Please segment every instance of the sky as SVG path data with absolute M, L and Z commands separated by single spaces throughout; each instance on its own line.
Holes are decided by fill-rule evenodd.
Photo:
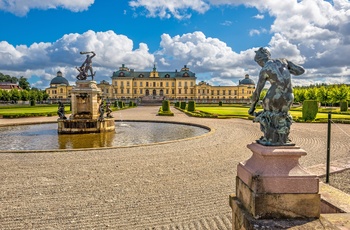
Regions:
M 331 84 L 350 83 L 350 4 L 348 0 L 335 0 L 331 1 L 319 0 L 192 0 L 111 0 L 0 0 L 0 72 L 12 76 L 25 76 L 33 87 L 45 89 L 59 70 L 70 83 L 74 86 L 78 72 L 75 68 L 84 62 L 86 55 L 81 55 L 79 51 L 93 51 L 97 54 L 93 59 L 93 67 L 96 72 L 95 80 L 99 82 L 103 80 L 111 81 L 112 73 L 124 64 L 137 71 L 151 71 L 155 64 L 158 71 L 171 71 L 180 70 L 186 64 L 197 77 L 197 81 L 205 81 L 212 85 L 237 85 L 246 73 L 257 83 L 260 68 L 254 60 L 255 51 L 260 47 L 266 47 L 271 53 L 272 58 L 285 58 L 304 67 L 306 71 L 303 75 L 293 76 L 292 81 L 295 86 L 326 83 Z

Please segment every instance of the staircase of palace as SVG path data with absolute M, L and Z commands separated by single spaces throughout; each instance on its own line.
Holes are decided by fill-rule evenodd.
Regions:
M 140 100 L 140 105 L 143 106 L 151 106 L 162 105 L 162 102 L 164 97 L 162 96 L 157 96 L 150 95 L 142 97 L 141 102 Z

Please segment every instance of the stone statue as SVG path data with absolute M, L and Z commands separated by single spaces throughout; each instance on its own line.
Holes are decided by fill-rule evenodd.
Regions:
M 64 104 L 60 101 L 58 103 L 58 111 L 57 113 L 59 117 L 59 119 L 67 119 L 65 115 L 65 108 Z
M 78 68 L 76 67 L 79 72 L 79 74 L 77 77 L 78 80 L 86 80 L 88 76 L 90 76 L 92 77 L 92 81 L 96 73 L 93 72 L 92 63 L 92 58 L 96 55 L 93 51 L 89 52 L 80 52 L 80 54 L 87 54 L 86 57 L 86 58 L 82 65 Z M 91 56 L 88 54 L 92 53 L 92 55 Z M 90 70 L 90 75 L 89 75 L 88 71 L 89 72 Z
M 260 128 L 264 135 L 257 142 L 263 145 L 271 146 L 286 145 L 294 145 L 290 140 L 288 136 L 290 131 L 290 127 L 292 122 L 292 118 L 289 111 L 294 99 L 293 90 L 291 82 L 291 74 L 296 75 L 300 75 L 305 72 L 304 68 L 291 62 L 286 59 L 271 59 L 271 54 L 266 48 L 261 48 L 257 51 L 255 51 L 256 54 L 254 59 L 262 68 L 259 74 L 259 78 L 256 89 L 252 96 L 252 105 L 248 112 L 250 115 L 255 116 L 254 122 L 260 122 Z M 271 85 L 266 94 L 262 102 L 263 111 L 255 113 L 255 107 L 259 100 L 261 91 L 262 91 L 265 85 L 266 81 L 269 81 Z
M 102 99 L 101 102 L 99 106 L 99 112 L 100 116 L 99 114 L 99 119 L 97 120 L 102 121 L 104 120 L 104 114 L 105 110 L 104 106 L 104 102 Z
M 106 117 L 109 118 L 113 118 L 112 114 L 111 116 L 112 111 L 111 107 L 110 109 L 111 104 L 109 100 L 106 102 L 106 114 L 107 112 Z

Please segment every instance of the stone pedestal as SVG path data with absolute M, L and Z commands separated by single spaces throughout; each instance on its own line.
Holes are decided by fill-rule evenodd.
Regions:
M 265 146 L 255 143 L 246 146 L 254 153 L 249 160 L 239 163 L 237 168 L 236 187 L 236 196 L 230 195 L 230 202 L 233 212 L 233 229 L 250 229 L 251 224 L 251 220 L 268 219 L 284 219 L 319 218 L 320 214 L 319 178 L 315 175 L 311 175 L 302 168 L 299 163 L 299 158 L 306 155 L 305 151 L 299 147 L 295 146 Z
M 115 131 L 115 125 L 114 120 L 110 118 L 106 118 L 100 119 L 99 107 L 102 100 L 102 91 L 97 87 L 97 83 L 95 81 L 85 80 L 77 80 L 76 83 L 76 87 L 72 89 L 71 96 L 71 115 L 69 119 L 58 119 L 58 133 L 63 134 L 90 133 L 95 133 L 111 131 Z

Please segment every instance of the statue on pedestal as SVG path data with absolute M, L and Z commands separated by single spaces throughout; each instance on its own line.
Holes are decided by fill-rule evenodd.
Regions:
M 93 72 L 92 63 L 92 58 L 96 55 L 93 50 L 90 52 L 80 52 L 80 54 L 87 54 L 86 57 L 85 61 L 83 63 L 79 68 L 77 67 L 75 68 L 79 71 L 79 75 L 77 77 L 78 80 L 86 80 L 87 78 L 87 77 L 91 76 L 93 81 L 94 75 L 95 77 L 96 72 Z M 88 54 L 92 53 L 92 55 L 91 56 Z M 90 70 L 90 75 L 89 75 L 88 71 L 89 72 Z
M 99 114 L 100 114 L 98 119 L 99 121 L 103 121 L 104 119 L 104 114 L 105 110 L 104 105 L 104 101 L 102 100 L 99 106 Z
M 111 116 L 112 111 L 111 107 L 110 109 L 111 105 L 111 104 L 109 100 L 106 102 L 106 117 L 109 118 L 113 118 L 112 114 Z
M 65 115 L 65 108 L 64 104 L 60 101 L 58 103 L 58 111 L 57 113 L 59 117 L 59 119 L 67 119 Z
M 254 122 L 260 122 L 260 128 L 264 135 L 257 142 L 263 145 L 269 146 L 290 145 L 294 145 L 290 140 L 288 136 L 290 131 L 290 127 L 292 122 L 292 118 L 289 111 L 294 99 L 293 90 L 291 82 L 291 74 L 296 75 L 300 75 L 305 72 L 304 68 L 286 59 L 271 59 L 271 54 L 266 48 L 261 48 L 257 51 L 255 51 L 256 54 L 254 59 L 262 68 L 259 74 L 259 78 L 256 89 L 252 96 L 252 105 L 248 112 L 250 115 L 255 116 Z M 265 85 L 266 81 L 269 81 L 271 85 L 266 94 L 262 102 L 263 111 L 255 113 L 255 108 L 259 100 L 261 91 L 262 91 Z

